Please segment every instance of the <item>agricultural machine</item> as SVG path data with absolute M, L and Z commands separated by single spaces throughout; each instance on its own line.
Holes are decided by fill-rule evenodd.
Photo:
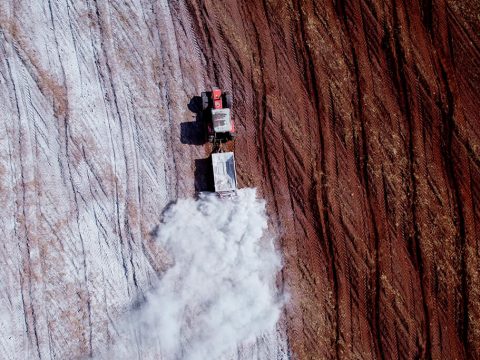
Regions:
M 234 140 L 236 135 L 234 122 L 231 115 L 232 103 L 232 95 L 227 92 L 222 93 L 221 89 L 214 87 L 211 92 L 202 92 L 201 96 L 203 113 L 202 116 L 207 128 L 208 141 L 214 143 L 222 143 L 227 141 Z
M 211 156 L 213 175 L 214 191 L 222 198 L 236 196 L 237 184 L 235 164 L 235 160 L 233 151 L 224 151 L 225 143 L 231 142 L 235 139 L 236 133 L 234 121 L 232 118 L 232 95 L 215 87 L 209 92 L 202 92 L 201 96 L 202 102 L 202 118 L 206 126 L 206 133 L 208 141 L 213 144 L 213 150 Z

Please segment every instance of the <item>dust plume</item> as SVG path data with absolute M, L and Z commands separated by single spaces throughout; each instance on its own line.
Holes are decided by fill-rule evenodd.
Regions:
M 256 189 L 241 189 L 237 199 L 222 200 L 214 196 L 205 196 L 197 200 L 189 199 L 180 200 L 166 212 L 158 233 L 158 240 L 169 255 L 171 264 L 153 291 L 147 295 L 146 301 L 130 321 L 134 325 L 137 341 L 141 342 L 140 348 L 159 348 L 162 359 L 177 359 L 196 360 L 224 358 L 242 344 L 254 342 L 257 336 L 274 331 L 280 314 L 283 301 L 275 288 L 275 277 L 281 266 L 281 258 L 275 250 L 272 238 L 266 235 L 267 219 L 265 212 L 265 201 L 256 199 Z M 150 344 L 149 336 L 154 333 L 153 338 L 160 339 L 160 343 Z

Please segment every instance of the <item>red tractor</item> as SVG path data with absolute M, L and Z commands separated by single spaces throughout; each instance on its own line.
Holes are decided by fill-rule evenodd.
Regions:
M 207 126 L 208 142 L 225 142 L 234 139 L 236 134 L 234 122 L 231 117 L 232 95 L 227 92 L 222 93 L 221 89 L 214 87 L 211 92 L 202 92 L 201 96 L 202 100 L 203 117 Z

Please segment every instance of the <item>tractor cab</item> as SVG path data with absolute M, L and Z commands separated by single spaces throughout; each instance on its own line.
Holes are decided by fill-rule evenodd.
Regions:
M 202 92 L 202 99 L 203 113 L 206 121 L 207 129 L 208 141 L 213 142 L 217 141 L 222 142 L 233 140 L 236 134 L 234 122 L 231 115 L 232 97 L 228 92 L 222 93 L 221 89 L 217 88 L 213 88 L 211 92 Z

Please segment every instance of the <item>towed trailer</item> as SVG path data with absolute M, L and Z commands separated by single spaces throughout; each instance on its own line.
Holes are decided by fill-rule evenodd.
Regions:
M 235 164 L 234 153 L 232 152 L 221 152 L 217 153 L 211 153 L 213 171 L 214 189 L 220 198 L 232 197 L 236 196 L 237 192 L 237 184 Z

